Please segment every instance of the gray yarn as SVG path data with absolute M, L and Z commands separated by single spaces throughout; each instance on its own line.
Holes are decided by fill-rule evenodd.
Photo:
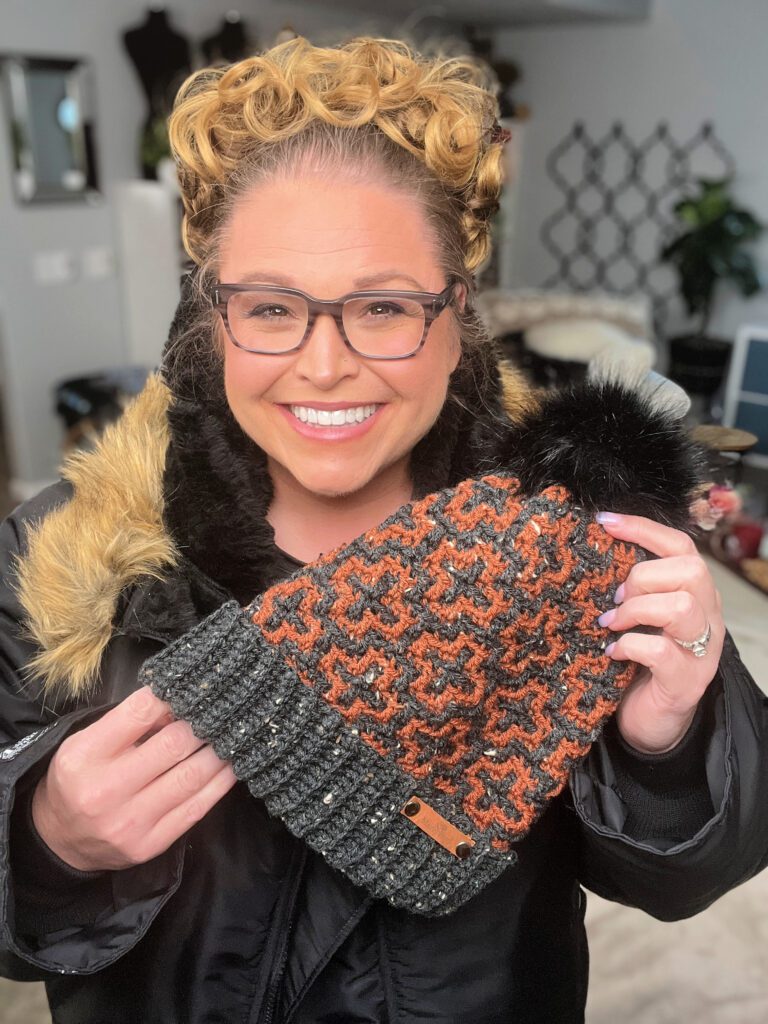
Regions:
M 234 774 L 297 836 L 306 841 L 355 883 L 398 906 L 427 915 L 448 914 L 481 890 L 517 859 L 515 852 L 502 855 L 475 847 L 471 861 L 459 861 L 398 812 L 416 788 L 414 780 L 356 738 L 339 714 L 297 678 L 236 601 L 229 601 L 141 667 L 140 684 L 150 685 L 156 696 L 169 703 L 176 718 L 188 721 L 197 737 L 209 742 L 219 758 L 231 762 Z M 438 795 L 431 794 L 430 804 L 463 831 L 472 832 L 470 820 Z

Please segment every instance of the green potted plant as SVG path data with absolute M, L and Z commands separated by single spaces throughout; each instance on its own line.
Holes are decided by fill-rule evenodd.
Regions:
M 673 207 L 682 231 L 661 251 L 660 260 L 673 264 L 677 270 L 681 295 L 689 315 L 696 318 L 694 332 L 670 339 L 670 358 L 669 375 L 690 392 L 707 397 L 716 391 L 724 375 L 731 349 L 730 341 L 710 337 L 708 333 L 716 291 L 720 282 L 729 281 L 737 287 L 743 296 L 751 296 L 761 289 L 762 283 L 754 258 L 743 246 L 759 237 L 763 227 L 750 212 L 737 206 L 730 193 L 731 179 L 719 180 L 699 179 L 697 193 L 683 198 Z

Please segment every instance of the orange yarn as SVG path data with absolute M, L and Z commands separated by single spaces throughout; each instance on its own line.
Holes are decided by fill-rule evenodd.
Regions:
M 305 575 L 275 586 L 252 617 L 270 643 L 291 641 L 299 651 L 310 652 L 317 643 L 320 617 L 329 615 L 348 638 L 371 643 L 363 656 L 333 645 L 309 673 L 293 658 L 299 678 L 309 688 L 321 687 L 323 696 L 372 749 L 446 794 L 461 793 L 461 807 L 478 829 L 494 829 L 493 847 L 503 852 L 528 829 L 540 809 L 531 794 L 554 796 L 563 788 L 572 765 L 588 751 L 591 741 L 570 739 L 562 730 L 573 725 L 581 736 L 596 730 L 617 707 L 620 691 L 632 680 L 635 664 L 613 664 L 603 651 L 605 631 L 595 623 L 600 611 L 593 596 L 611 594 L 637 560 L 637 549 L 612 539 L 594 523 L 586 528 L 587 549 L 608 557 L 605 568 L 583 569 L 585 541 L 575 536 L 585 525 L 562 486 L 542 491 L 549 512 L 531 515 L 521 528 L 527 505 L 513 477 L 487 476 L 480 481 L 504 497 L 503 502 L 476 501 L 477 480 L 458 484 L 434 521 L 435 494 L 414 505 L 407 518 L 369 531 L 364 538 L 369 560 L 351 551 L 338 565 L 333 551 L 316 564 L 334 566 L 325 593 Z M 398 661 L 407 660 L 410 672 L 407 718 L 402 693 L 396 689 L 402 666 L 390 658 L 395 645 L 417 627 Z M 361 604 L 362 587 L 377 588 L 375 607 Z M 610 669 L 614 674 L 604 693 L 590 693 Z M 439 543 L 424 544 L 447 521 L 451 527 Z M 289 623 L 285 618 L 284 600 L 300 597 Z M 535 752 L 551 744 L 555 730 L 560 737 L 550 752 L 536 763 Z M 508 614 L 515 594 L 523 595 L 519 615 Z M 556 716 L 551 713 L 554 685 L 562 690 Z M 416 608 L 410 596 L 420 582 L 423 603 Z M 510 622 L 494 634 L 489 631 L 495 620 Z M 415 557 L 421 545 L 428 547 L 419 566 Z M 464 717 L 472 710 L 482 709 L 482 716 Z M 505 721 L 514 707 L 517 721 Z M 507 682 L 498 684 L 499 668 Z M 568 581 L 577 581 L 568 595 Z

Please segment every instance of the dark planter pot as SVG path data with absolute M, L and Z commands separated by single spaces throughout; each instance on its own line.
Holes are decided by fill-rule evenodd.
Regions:
M 698 335 L 683 335 L 669 339 L 669 359 L 668 376 L 691 394 L 709 398 L 717 391 L 727 371 L 732 347 L 730 341 Z

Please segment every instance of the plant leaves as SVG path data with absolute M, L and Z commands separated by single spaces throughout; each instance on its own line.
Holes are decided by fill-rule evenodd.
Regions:
M 747 210 L 737 207 L 730 193 L 731 179 L 701 179 L 697 180 L 698 194 L 685 196 L 673 207 L 682 231 L 664 246 L 660 253 L 660 260 L 673 264 L 677 269 L 681 294 L 689 314 L 709 313 L 717 280 L 731 280 L 745 296 L 755 294 L 763 285 L 753 257 L 741 249 L 744 244 L 757 238 L 763 232 L 763 225 Z

